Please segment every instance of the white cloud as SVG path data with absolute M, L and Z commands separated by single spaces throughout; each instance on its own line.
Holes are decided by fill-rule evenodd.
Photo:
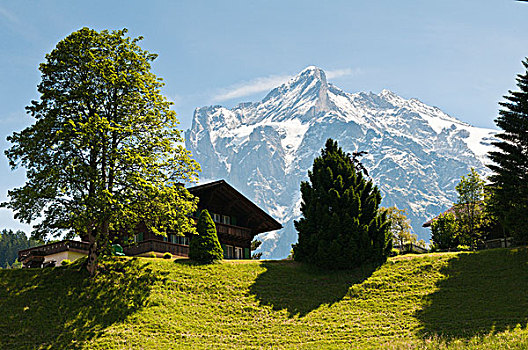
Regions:
M 39 33 L 30 23 L 21 21 L 20 18 L 10 11 L 0 6 L 0 19 L 5 19 L 5 21 L 0 22 L 9 28 L 9 29 L 18 34 L 25 39 L 33 43 L 37 43 L 41 44 L 42 40 Z
M 346 76 L 356 76 L 362 73 L 361 69 L 357 68 L 343 68 L 345 69 L 340 69 L 324 71 L 328 79 L 333 79 L 340 78 Z
M 235 84 L 222 90 L 217 94 L 213 96 L 213 101 L 223 101 L 242 97 L 270 90 L 275 87 L 280 85 L 290 79 L 293 76 L 281 75 L 272 75 L 272 76 L 256 78 L 256 79 Z
M 19 24 L 20 21 L 19 20 L 15 15 L 4 8 L 0 7 L 0 15 L 12 23 Z
M 273 75 L 265 77 L 260 77 L 252 80 L 241 82 L 220 90 L 220 91 L 211 98 L 216 102 L 224 101 L 247 96 L 262 92 L 268 91 L 284 83 L 295 76 L 292 75 Z M 346 76 L 354 76 L 360 74 L 361 70 L 357 68 L 345 68 L 343 69 L 329 70 L 325 72 L 328 79 L 334 79 Z

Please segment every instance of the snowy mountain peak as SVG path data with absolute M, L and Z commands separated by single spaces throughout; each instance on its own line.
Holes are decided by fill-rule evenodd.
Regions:
M 421 228 L 421 224 L 449 207 L 456 198 L 455 183 L 473 167 L 482 173 L 486 171 L 484 164 L 496 130 L 474 127 L 416 99 L 406 99 L 386 89 L 378 93 L 348 93 L 327 82 L 324 71 L 311 65 L 285 83 L 272 90 L 262 101 L 240 104 L 231 109 L 219 106 L 196 108 L 191 129 L 186 132 L 186 145 L 202 166 L 202 180 L 224 178 L 253 200 L 283 224 L 283 230 L 261 237 L 264 257 L 279 258 L 287 256 L 297 237 L 292 223 L 299 215 L 300 198 L 299 187 L 327 138 L 334 138 L 347 153 L 359 150 L 370 152 L 362 161 L 382 192 L 384 206 L 396 205 L 401 209 L 406 209 L 414 230 L 420 237 L 429 240 L 428 233 Z
M 293 81 L 306 80 L 316 80 L 321 82 L 322 84 L 327 85 L 327 81 L 325 72 L 320 68 L 315 66 L 308 66 L 303 70 L 295 77 L 292 79 Z

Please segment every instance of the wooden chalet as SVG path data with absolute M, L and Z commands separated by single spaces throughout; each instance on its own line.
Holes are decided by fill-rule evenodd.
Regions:
M 257 234 L 279 229 L 283 226 L 224 180 L 220 180 L 212 182 L 188 188 L 189 192 L 199 198 L 197 215 L 204 209 L 208 210 L 216 226 L 218 237 L 224 252 L 224 259 L 251 259 L 251 242 Z M 167 252 L 180 257 L 188 257 L 191 235 L 181 236 L 174 234 L 169 234 L 165 237 L 157 235 L 143 227 L 138 229 L 134 239 L 135 243 L 124 247 L 124 253 L 128 256 L 149 256 L 153 254 L 160 256 Z M 42 248 L 47 246 L 41 246 L 19 251 L 19 261 L 23 262 L 26 267 L 39 267 L 43 264 L 53 260 L 57 265 L 64 259 L 75 260 L 70 257 L 72 249 L 76 249 L 74 253 L 81 254 L 75 258 L 88 254 L 88 243 L 76 241 L 62 241 L 54 244 L 54 254 L 61 253 L 61 256 L 48 254 L 51 250 Z

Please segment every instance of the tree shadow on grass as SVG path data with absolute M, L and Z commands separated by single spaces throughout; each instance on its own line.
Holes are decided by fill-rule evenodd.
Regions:
M 421 332 L 423 337 L 442 337 L 448 340 L 464 338 L 468 339 L 475 336 L 501 332 L 515 328 L 518 324 L 523 328 L 527 327 L 528 317 L 528 251 L 525 247 L 515 249 L 498 249 L 469 254 L 461 254 L 450 260 L 447 267 L 441 272 L 447 277 L 438 282 L 437 286 L 438 290 L 429 296 L 423 309 L 418 311 L 415 316 L 420 320 L 422 327 Z
M 290 317 L 297 315 L 302 317 L 324 304 L 330 305 L 343 299 L 347 294 L 351 286 L 362 282 L 372 275 L 379 265 L 367 265 L 352 270 L 332 271 L 322 270 L 315 267 L 291 261 L 264 261 L 261 265 L 266 270 L 259 275 L 254 283 L 250 288 L 250 293 L 255 295 L 261 305 L 269 305 L 275 310 L 281 310 L 286 309 Z
M 0 309 L 3 316 L 0 320 L 0 348 L 5 349 L 23 348 L 76 349 L 83 347 L 84 342 L 98 336 L 108 327 L 121 321 L 144 306 L 150 293 L 151 287 L 157 278 L 149 267 L 145 267 L 146 263 L 136 259 L 120 259 L 110 263 L 103 263 L 97 276 L 91 279 L 86 272 L 78 266 L 43 269 L 13 270 L 0 272 Z

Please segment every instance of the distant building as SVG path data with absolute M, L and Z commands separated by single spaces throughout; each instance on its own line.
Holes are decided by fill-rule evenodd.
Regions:
M 277 221 L 223 180 L 212 182 L 188 188 L 189 192 L 199 198 L 197 215 L 203 208 L 208 210 L 215 223 L 219 240 L 224 252 L 224 259 L 251 259 L 251 242 L 257 234 L 277 230 L 283 227 Z M 129 256 L 149 256 L 153 253 L 161 257 L 166 251 L 178 257 L 188 257 L 191 235 L 181 236 L 169 233 L 166 238 L 155 234 L 144 227 L 138 227 L 138 231 L 134 238 L 135 244 L 124 246 L 124 253 Z M 59 264 L 65 259 L 74 260 L 88 254 L 89 242 L 65 240 L 19 251 L 18 260 L 26 267 L 38 267 L 49 265 Z

